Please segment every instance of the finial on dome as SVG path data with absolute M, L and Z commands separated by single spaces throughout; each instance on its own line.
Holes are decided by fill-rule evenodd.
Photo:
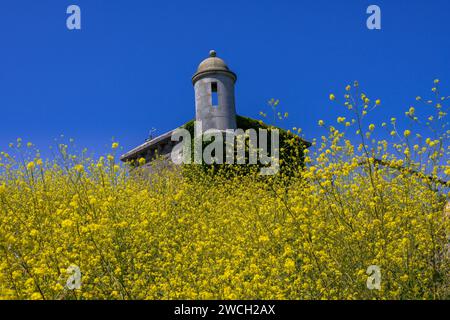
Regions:
M 211 58 L 212 57 L 216 57 L 217 54 L 215 50 L 210 50 L 209 54 Z

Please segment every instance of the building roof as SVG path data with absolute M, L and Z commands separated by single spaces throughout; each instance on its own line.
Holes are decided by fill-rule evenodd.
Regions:
M 151 147 L 167 141 L 171 140 L 172 133 L 177 129 L 174 129 L 150 140 L 145 142 L 124 154 L 120 157 L 120 160 L 125 162 L 132 159 L 136 158 L 138 154 L 139 154 L 151 148 Z
M 202 61 L 199 65 L 196 72 L 192 78 L 192 82 L 195 83 L 199 79 L 204 76 L 210 73 L 222 73 L 226 74 L 232 78 L 235 82 L 237 78 L 235 73 L 231 71 L 227 65 L 224 60 L 218 57 L 216 51 L 210 50 L 209 57 Z

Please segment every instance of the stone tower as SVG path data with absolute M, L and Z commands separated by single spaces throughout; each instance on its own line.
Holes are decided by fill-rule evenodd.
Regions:
M 236 129 L 236 120 L 235 101 L 234 86 L 237 78 L 235 73 L 231 71 L 223 60 L 217 57 L 215 51 L 211 50 L 208 58 L 202 61 L 198 67 L 197 71 L 192 78 L 195 92 L 196 116 L 196 121 L 202 121 L 202 132 L 211 129 L 216 129 L 221 130 L 232 129 Z

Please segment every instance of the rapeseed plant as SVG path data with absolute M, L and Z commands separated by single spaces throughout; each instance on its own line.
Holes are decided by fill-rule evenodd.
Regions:
M 322 119 L 319 124 L 325 132 L 305 153 L 305 161 L 295 170 L 263 178 L 256 173 L 239 167 L 215 170 L 214 176 L 194 165 L 178 168 L 159 167 L 151 175 L 144 169 L 145 159 L 140 159 L 133 168 L 117 164 L 116 153 L 120 144 L 114 142 L 108 155 L 94 160 L 85 154 L 70 155 L 68 145 L 60 143 L 55 160 L 44 161 L 31 143 L 24 152 L 19 142 L 11 146 L 19 155 L 1 152 L 0 160 L 0 298 L 11 299 L 446 299 L 450 298 L 448 240 L 449 222 L 442 211 L 449 198 L 449 135 L 444 104 L 450 97 L 435 96 L 434 115 L 410 120 L 431 129 L 431 136 L 419 135 L 411 128 L 400 130 L 395 120 L 380 127 L 393 132 L 390 140 L 376 140 L 377 126 L 364 124 L 368 112 L 381 105 L 380 99 L 371 99 L 361 92 L 357 82 L 347 86 L 343 110 L 348 113 L 338 119 L 338 126 L 327 125 Z M 372 265 L 379 266 L 382 276 L 380 290 L 368 290 L 366 269 Z M 77 265 L 82 272 L 81 289 L 70 290 L 67 285 L 67 267 Z M 329 100 L 340 103 L 332 93 Z M 428 100 L 417 99 L 430 107 Z M 348 137 L 356 131 L 356 139 Z

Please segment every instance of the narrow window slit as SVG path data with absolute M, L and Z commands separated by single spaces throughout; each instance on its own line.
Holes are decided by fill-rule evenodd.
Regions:
M 211 85 L 211 92 L 212 106 L 216 108 L 219 106 L 218 97 L 217 82 L 212 82 Z

